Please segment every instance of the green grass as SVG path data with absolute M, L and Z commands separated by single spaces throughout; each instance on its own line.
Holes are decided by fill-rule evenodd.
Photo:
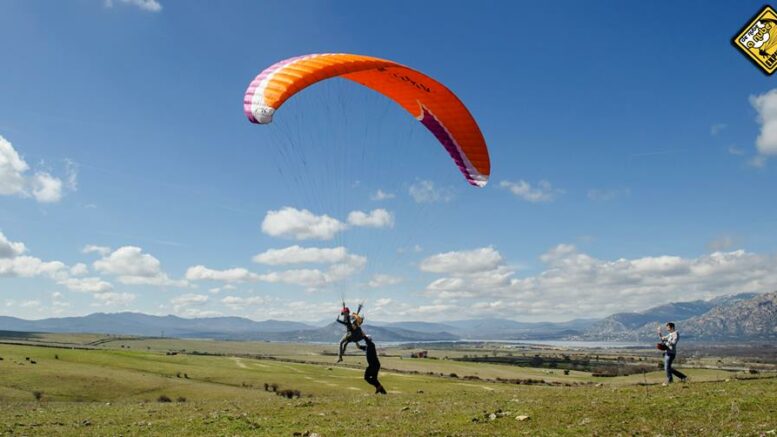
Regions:
M 327 435 L 359 434 L 374 435 L 542 435 L 570 434 L 757 435 L 777 429 L 777 379 L 734 380 L 735 374 L 699 369 L 687 371 L 696 382 L 665 387 L 634 385 L 644 377 L 594 378 L 580 371 L 565 378 L 560 370 L 553 377 L 563 381 L 589 381 L 602 383 L 577 386 L 518 385 L 384 371 L 380 378 L 391 394 L 378 397 L 361 378 L 362 370 L 332 365 L 333 357 L 314 355 L 322 346 L 264 345 L 289 358 L 315 360 L 323 364 L 301 364 L 274 360 L 227 356 L 166 355 L 158 351 L 115 349 L 81 350 L 0 344 L 0 429 L 0 433 L 31 435 L 255 435 L 291 435 L 307 431 Z M 551 380 L 544 370 L 443 360 L 417 360 L 386 358 L 383 366 L 410 371 L 459 371 L 459 375 L 488 374 L 532 375 Z M 289 400 L 264 390 L 264 383 L 276 383 L 282 388 L 301 390 L 302 398 Z M 163 394 L 173 399 L 173 403 L 160 403 L 155 400 Z M 237 342 L 215 342 L 226 348 L 238 348 Z M 353 366 L 364 360 L 353 355 L 346 360 Z M 660 381 L 660 372 L 649 373 L 649 381 Z M 502 410 L 503 415 L 489 421 L 488 414 Z M 728 376 L 729 381 L 699 382 Z M 35 401 L 34 391 L 43 392 L 41 401 Z M 530 415 L 530 420 L 516 421 L 518 415 Z M 179 397 L 187 398 L 185 402 L 174 402 Z

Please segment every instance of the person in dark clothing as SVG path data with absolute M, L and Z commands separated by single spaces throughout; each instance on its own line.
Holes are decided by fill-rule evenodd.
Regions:
M 664 337 L 660 325 L 657 330 L 659 338 L 665 347 L 664 354 L 664 366 L 666 374 L 666 382 L 662 385 L 667 385 L 673 383 L 673 376 L 677 376 L 683 382 L 687 382 L 687 376 L 678 370 L 673 368 L 672 365 L 676 357 L 677 351 L 677 344 L 679 340 L 679 333 L 675 330 L 675 323 L 669 322 L 665 324 L 668 332 Z
M 366 355 L 368 366 L 365 371 L 364 378 L 368 383 L 376 388 L 376 394 L 387 394 L 387 392 L 378 380 L 378 374 L 381 366 L 377 354 L 375 344 L 369 336 L 365 336 L 364 341 L 365 339 L 366 346 L 356 344 L 359 349 L 366 351 Z
M 351 314 L 349 307 L 343 307 L 340 314 L 343 319 L 337 318 L 336 321 L 346 326 L 346 332 L 340 342 L 339 346 L 338 363 L 342 362 L 345 351 L 349 342 L 357 343 L 365 338 L 361 325 L 363 322 L 363 318 L 359 313 L 361 306 L 356 313 Z

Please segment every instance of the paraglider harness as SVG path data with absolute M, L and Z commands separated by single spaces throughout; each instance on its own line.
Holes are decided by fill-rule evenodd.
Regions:
M 350 310 L 343 301 L 343 307 L 339 315 L 343 317 L 342 321 L 339 316 L 336 320 L 337 322 L 346 326 L 346 333 L 340 342 L 339 354 L 338 361 L 342 360 L 342 357 L 349 342 L 357 343 L 365 339 L 365 336 L 361 326 L 363 322 L 363 317 L 360 313 L 363 307 L 363 304 L 359 304 L 357 311 L 355 313 L 351 314 Z

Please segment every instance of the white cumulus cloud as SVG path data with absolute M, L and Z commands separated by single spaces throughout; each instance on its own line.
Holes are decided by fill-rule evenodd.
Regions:
M 75 276 L 83 276 L 87 274 L 88 274 L 89 270 L 87 265 L 83 263 L 77 263 L 70 268 L 70 275 Z
M 452 189 L 445 187 L 437 187 L 432 181 L 426 180 L 422 180 L 416 182 L 409 187 L 409 193 L 416 203 L 424 203 L 447 202 L 451 201 L 454 197 Z
M 113 286 L 109 282 L 105 281 L 98 277 L 88 277 L 84 278 L 67 278 L 59 281 L 59 284 L 63 285 L 72 291 L 91 293 L 97 294 L 109 292 L 113 290 Z
M 66 186 L 61 179 L 52 175 L 46 171 L 38 171 L 29 175 L 30 167 L 19 154 L 9 141 L 0 135 L 0 195 L 13 195 L 27 198 L 31 197 L 41 203 L 51 203 L 61 201 L 66 187 L 74 192 L 76 188 L 76 172 L 74 163 L 69 160 L 65 161 L 68 180 Z
M 32 179 L 32 195 L 38 202 L 45 203 L 54 203 L 61 200 L 63 192 L 63 183 L 61 179 L 52 176 L 46 172 L 37 172 Z
M 67 268 L 64 263 L 57 261 L 51 261 L 47 262 L 35 257 L 29 256 L 17 256 L 13 258 L 0 258 L 0 277 L 33 277 L 43 275 L 47 275 L 51 277 L 55 277 Z
M 346 259 L 348 255 L 348 251 L 343 246 L 332 248 L 320 248 L 312 247 L 306 248 L 296 245 L 281 249 L 270 249 L 253 257 L 253 261 L 257 263 L 272 265 L 277 265 L 307 263 L 333 263 L 340 262 Z
M 274 237 L 280 237 L 301 240 L 315 239 L 320 240 L 331 240 L 338 233 L 346 229 L 347 225 L 334 218 L 327 215 L 316 215 L 306 209 L 300 210 L 290 207 L 285 207 L 280 210 L 274 211 L 275 210 L 268 211 L 262 223 L 261 228 L 264 233 Z
M 772 291 L 777 283 L 777 257 L 746 252 L 742 250 L 724 252 L 718 251 L 693 258 L 665 255 L 648 256 L 630 259 L 624 258 L 609 260 L 599 259 L 581 252 L 571 244 L 560 244 L 543 254 L 540 259 L 544 266 L 538 273 L 521 278 L 501 260 L 484 264 L 481 269 L 472 269 L 470 273 L 443 268 L 447 276 L 436 279 L 428 285 L 425 294 L 435 298 L 434 304 L 454 305 L 456 311 L 465 311 L 468 316 L 491 314 L 507 317 L 520 316 L 527 320 L 562 320 L 577 317 L 601 317 L 616 312 L 640 310 L 672 301 L 687 301 L 746 291 Z
M 480 249 L 464 251 L 452 251 L 431 256 L 423 260 L 420 264 L 420 269 L 425 272 L 444 273 L 471 273 L 490 270 L 494 269 L 502 263 L 502 256 L 498 251 L 491 247 L 478 248 Z
M 769 91 L 763 94 L 750 97 L 750 103 L 756 110 L 758 114 L 758 121 L 761 126 L 761 130 L 756 142 L 758 152 L 763 155 L 772 155 L 777 154 L 777 88 Z
M 192 281 L 210 280 L 215 281 L 219 281 L 229 283 L 238 283 L 243 282 L 256 281 L 261 278 L 258 274 L 251 272 L 244 268 L 234 268 L 221 270 L 211 269 L 202 265 L 199 265 L 188 268 L 185 276 L 187 280 Z
M 15 242 L 9 241 L 5 235 L 0 231 L 0 258 L 12 258 L 21 255 L 26 252 L 26 248 L 24 244 L 20 242 Z
M 354 211 L 348 214 L 348 223 L 353 226 L 379 228 L 389 228 L 394 226 L 394 218 L 391 213 L 384 209 L 380 208 L 371 211 L 367 213 L 360 211 Z
M 539 181 L 537 185 L 533 186 L 529 183 L 523 180 L 515 182 L 505 180 L 500 182 L 500 187 L 507 189 L 514 195 L 519 198 L 533 203 L 546 202 L 552 202 L 559 194 L 563 193 L 563 190 L 553 188 L 552 184 L 545 180 Z
M 185 287 L 189 284 L 182 280 L 173 280 L 162 270 L 160 261 L 151 255 L 143 252 L 141 248 L 133 246 L 124 246 L 114 251 L 93 263 L 95 270 L 105 274 L 116 275 L 120 283 L 131 285 L 147 285 L 168 286 Z

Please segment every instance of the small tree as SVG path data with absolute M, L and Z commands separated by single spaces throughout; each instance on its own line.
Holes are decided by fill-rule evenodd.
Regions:
M 33 391 L 33 395 L 34 397 L 37 401 L 41 401 L 44 393 L 41 391 Z

